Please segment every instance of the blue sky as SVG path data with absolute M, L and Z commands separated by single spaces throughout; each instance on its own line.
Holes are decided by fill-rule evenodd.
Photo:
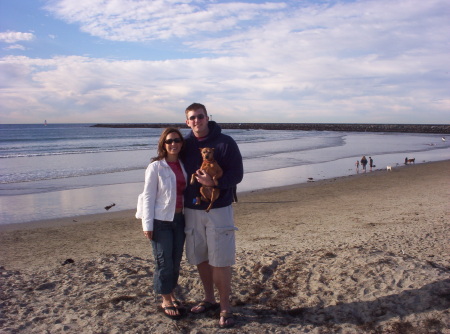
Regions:
M 73 122 L 183 122 L 185 108 L 192 102 L 204 103 L 217 122 L 358 123 L 389 123 L 448 124 L 450 119 L 450 4 L 448 0 L 275 1 L 165 0 L 0 0 L 0 123 L 41 123 L 45 119 L 50 123 Z

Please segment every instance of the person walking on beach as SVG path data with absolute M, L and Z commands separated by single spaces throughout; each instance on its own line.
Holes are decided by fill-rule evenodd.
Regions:
M 151 241 L 155 261 L 154 282 L 154 291 L 162 296 L 161 308 L 167 317 L 177 320 L 182 316 L 185 310 L 173 293 L 178 283 L 181 262 L 185 240 L 185 222 L 183 212 L 183 193 L 186 187 L 187 176 L 182 162 L 177 158 L 184 145 L 184 138 L 177 128 L 167 128 L 162 133 L 159 140 L 157 151 L 157 155 L 148 166 L 145 173 L 145 181 L 144 192 L 140 195 L 136 217 L 142 219 L 143 234 Z
M 362 168 L 365 172 L 366 171 L 366 167 L 367 163 L 368 162 L 366 157 L 364 155 L 361 159 L 361 162 Z
M 195 205 L 198 194 L 198 186 L 188 184 L 185 192 L 186 242 L 186 254 L 189 263 L 197 266 L 204 290 L 204 299 L 190 310 L 194 313 L 202 313 L 220 308 L 220 316 L 219 325 L 222 329 L 234 326 L 235 320 L 231 308 L 230 300 L 232 271 L 231 267 L 235 262 L 235 233 L 234 216 L 232 204 L 234 198 L 233 191 L 238 183 L 243 179 L 243 163 L 241 154 L 235 141 L 229 136 L 222 133 L 219 125 L 215 121 L 210 121 L 205 106 L 198 103 L 193 103 L 185 109 L 186 123 L 192 130 L 185 138 L 186 148 L 182 157 L 188 175 L 197 174 L 196 179 L 203 186 L 215 186 L 214 182 L 208 174 L 199 169 L 202 164 L 202 158 L 199 152 L 199 148 L 207 147 L 214 148 L 214 158 L 223 170 L 223 175 L 218 181 L 217 187 L 220 191 L 220 195 L 209 212 L 204 212 L 209 203 L 203 202 L 199 205 Z M 214 286 L 218 289 L 220 304 L 215 303 Z
M 372 167 L 374 167 L 373 163 L 373 159 L 370 157 L 369 156 L 369 161 L 370 171 L 372 171 Z
M 355 167 L 356 165 L 356 171 L 359 172 L 359 167 L 360 163 L 359 160 L 356 160 Z

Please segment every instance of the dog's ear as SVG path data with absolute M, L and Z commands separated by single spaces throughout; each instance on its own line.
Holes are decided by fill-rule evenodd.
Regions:
M 200 153 L 201 152 L 203 148 L 199 148 Z

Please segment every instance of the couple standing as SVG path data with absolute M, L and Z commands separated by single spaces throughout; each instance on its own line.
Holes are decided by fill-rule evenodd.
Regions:
M 235 230 L 232 205 L 234 188 L 243 179 L 243 168 L 242 157 L 235 141 L 230 137 L 221 133 L 221 129 L 215 122 L 210 121 L 205 106 L 195 102 L 185 110 L 187 124 L 192 130 L 184 139 L 178 129 L 168 128 L 163 131 L 158 144 L 157 156 L 153 158 L 146 171 L 144 192 L 140 196 L 140 203 L 136 217 L 141 218 L 144 234 L 151 242 L 155 259 L 154 286 L 155 292 L 162 295 L 162 306 L 165 316 L 178 320 L 182 315 L 183 307 L 173 293 L 178 281 L 184 244 L 186 239 L 186 255 L 189 263 L 196 265 L 204 288 L 204 299 L 190 310 L 194 313 L 203 313 L 220 307 L 220 315 L 219 326 L 224 329 L 235 325 L 230 303 L 231 283 L 231 267 L 235 262 Z M 204 186 L 215 186 L 220 189 L 220 195 L 209 212 L 204 212 L 208 204 L 204 202 L 197 206 L 195 200 L 198 195 L 198 186 L 188 184 L 188 176 L 197 173 L 197 181 Z M 223 175 L 218 181 L 217 187 L 209 175 L 199 169 L 202 163 L 202 159 L 199 149 L 205 147 L 215 148 L 214 157 L 223 170 Z M 214 286 L 218 289 L 220 304 L 215 301 Z

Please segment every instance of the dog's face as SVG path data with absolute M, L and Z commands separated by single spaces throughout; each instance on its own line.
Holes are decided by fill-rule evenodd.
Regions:
M 207 161 L 213 160 L 214 152 L 214 148 L 204 147 L 206 148 L 200 148 L 200 151 L 203 158 L 203 160 L 209 160 Z

